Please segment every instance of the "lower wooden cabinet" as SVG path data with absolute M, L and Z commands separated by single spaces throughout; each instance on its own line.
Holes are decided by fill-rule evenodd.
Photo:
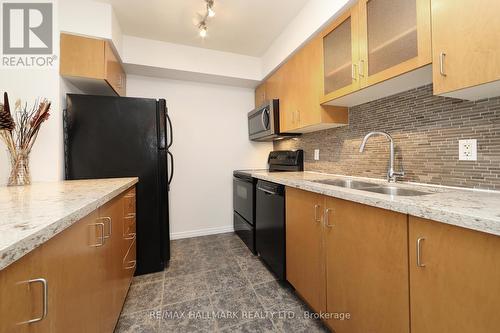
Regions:
M 314 311 L 321 312 L 326 312 L 326 292 L 325 269 L 322 219 L 324 207 L 324 198 L 322 195 L 293 188 L 286 188 L 286 273 L 287 279 L 301 295 L 304 300 L 309 304 Z
M 0 272 L 0 332 L 113 332 L 126 296 L 135 269 L 135 204 L 131 205 L 130 200 L 135 201 L 135 189 L 131 189 L 88 215 Z M 43 319 L 29 323 L 27 321 L 43 317 L 44 310 L 47 314 Z M 127 217 L 133 216 L 133 224 Z M 129 211 L 132 206 L 134 211 Z
M 408 247 L 406 215 L 287 187 L 286 198 L 287 279 L 313 310 L 330 314 L 333 318 L 327 321 L 327 325 L 338 333 L 359 332 L 401 333 L 409 332 Z
M 287 187 L 286 194 L 286 231 L 287 279 L 297 292 L 311 307 L 314 311 L 326 313 L 325 324 L 336 333 L 357 333 L 362 332 L 385 333 L 437 333 L 450 332 L 473 333 L 497 333 L 500 327 L 500 237 L 348 201 Z
M 448 225 L 410 216 L 409 232 L 410 250 L 411 333 L 435 333 L 450 332 L 473 333 L 489 333 L 500 332 L 500 237 Z
M 400 333 L 409 332 L 408 250 L 407 231 L 407 215 L 352 202 L 328 197 L 326 198 L 325 223 L 326 265 L 327 313 L 336 314 L 349 313 L 350 320 L 329 319 L 326 324 L 338 333 L 357 333 L 362 332 L 385 333 Z

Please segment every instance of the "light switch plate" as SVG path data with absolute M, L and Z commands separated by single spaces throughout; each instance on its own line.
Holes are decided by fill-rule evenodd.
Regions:
M 468 161 L 477 161 L 477 140 L 475 139 L 469 139 L 467 140 L 459 140 L 459 160 Z
M 314 160 L 318 161 L 320 159 L 319 152 L 320 152 L 319 149 L 315 149 L 314 152 Z

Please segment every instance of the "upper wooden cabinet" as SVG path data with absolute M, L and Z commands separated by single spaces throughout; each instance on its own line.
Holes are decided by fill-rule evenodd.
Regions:
M 264 82 L 255 89 L 255 107 L 259 107 L 261 105 L 265 102 L 267 98 L 266 91 L 266 82 Z
M 500 237 L 410 216 L 409 232 L 410 268 L 411 333 L 435 333 L 450 332 L 473 333 L 493 333 L 499 331 L 500 319 L 498 312 L 500 308 Z
M 125 96 L 126 92 L 126 76 L 120 63 L 111 46 L 110 42 L 103 40 L 72 35 L 62 33 L 60 43 L 60 74 L 84 92 L 105 95 L 114 95 Z
M 267 99 L 280 99 L 280 132 L 303 133 L 345 125 L 349 122 L 347 108 L 321 105 L 320 100 L 323 88 L 322 69 L 321 38 L 314 38 L 294 55 L 264 82 L 266 92 L 265 95 Z M 260 100 L 262 85 L 256 89 L 256 102 Z
M 349 9 L 325 30 L 321 35 L 323 39 L 324 85 L 324 93 L 321 99 L 322 103 L 331 105 L 352 106 L 422 85 L 431 81 L 430 68 L 421 68 L 431 63 L 430 0 L 361 0 Z
M 358 21 L 358 11 L 356 6 L 354 6 L 337 19 L 322 35 L 324 90 L 324 95 L 333 98 L 346 95 L 360 88 L 360 81 L 358 75 L 359 51 L 358 30 L 359 26 Z
M 457 98 L 474 100 L 496 96 L 500 95 L 500 20 L 498 16 L 500 9 L 500 2 L 496 0 L 485 0 L 477 2 L 466 0 L 432 0 L 432 33 L 433 55 L 433 71 L 434 93 Z

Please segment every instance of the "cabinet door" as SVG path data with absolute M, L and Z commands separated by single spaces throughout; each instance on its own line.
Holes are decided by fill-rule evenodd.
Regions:
M 29 324 L 27 321 L 42 317 L 43 311 L 43 286 L 34 279 L 47 278 L 43 273 L 40 267 L 40 258 L 38 250 L 34 250 L 12 264 L 0 271 L 0 333 L 7 333 L 16 332 L 23 333 L 34 332 L 41 327 L 40 324 L 45 323 L 51 319 L 48 317 L 39 322 Z
M 471 1 L 467 0 L 432 0 L 432 33 L 433 55 L 433 72 L 434 94 L 440 94 L 478 85 L 500 79 L 500 21 L 498 17 L 500 10 L 500 2 L 496 0 Z
M 96 39 L 66 34 L 62 33 L 60 39 L 60 74 L 64 76 L 89 78 L 92 79 L 105 79 L 105 63 L 104 59 L 105 53 L 105 41 Z
M 358 10 L 356 5 L 349 9 L 341 16 L 322 34 L 323 58 L 324 97 L 323 102 L 342 96 L 359 89 L 360 83 L 358 79 L 359 48 L 358 35 Z
M 255 107 L 258 107 L 263 104 L 266 100 L 266 84 L 265 82 L 261 84 L 255 89 Z
M 360 8 L 360 36 L 359 40 L 360 48 L 359 76 L 361 81 L 361 86 L 368 86 L 418 68 L 431 62 L 430 0 L 361 0 L 359 4 Z
M 93 212 L 57 235 L 39 248 L 43 273 L 47 276 L 49 293 L 48 312 L 49 321 L 41 321 L 37 332 L 98 332 L 100 328 L 99 323 L 99 306 L 102 301 L 100 294 L 103 288 L 103 277 L 100 260 L 104 254 L 103 247 L 99 245 L 104 243 L 102 225 L 98 225 L 97 213 Z
M 348 333 L 370 332 L 377 333 L 398 333 L 409 332 L 408 250 L 407 233 L 407 215 L 333 198 L 326 198 L 325 224 L 327 291 L 327 313 L 350 313 L 350 320 L 330 319 L 327 324 L 337 332 Z
M 435 333 L 450 332 L 473 333 L 493 333 L 499 331 L 500 319 L 498 312 L 500 308 L 500 237 L 448 225 L 410 216 L 409 234 L 410 246 L 410 270 L 411 328 L 412 333 Z
M 106 41 L 105 46 L 105 64 L 106 80 L 119 96 L 125 96 L 126 92 L 126 87 L 125 85 L 126 81 L 126 77 L 121 65 L 112 48 L 110 43 Z
M 326 312 L 326 293 L 325 270 L 323 251 L 323 237 L 322 214 L 324 207 L 324 196 L 314 193 L 300 190 L 293 188 L 286 188 L 286 272 L 287 280 L 294 286 L 296 290 L 313 309 L 318 312 Z
M 122 247 L 124 220 L 124 209 L 125 201 L 122 195 L 112 200 L 103 206 L 99 208 L 99 220 L 105 223 L 104 269 L 104 282 L 102 286 L 103 291 L 101 300 L 102 306 L 101 312 L 102 318 L 102 332 L 108 332 L 113 331 L 123 304 L 124 298 L 123 291 L 121 287 L 122 271 L 123 271 L 122 262 L 123 254 Z
M 288 132 L 298 127 L 298 120 L 299 118 L 297 105 L 296 84 L 295 70 L 296 66 L 295 56 L 291 58 L 291 59 L 281 66 L 275 74 L 279 82 L 279 86 L 278 90 L 280 101 L 280 132 Z

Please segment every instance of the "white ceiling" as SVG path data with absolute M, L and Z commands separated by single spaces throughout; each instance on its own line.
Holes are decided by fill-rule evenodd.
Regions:
M 273 41 L 284 29 L 287 25 L 298 13 L 308 0 L 215 0 L 215 7 L 216 16 L 208 21 L 208 36 L 204 39 L 199 37 L 196 25 L 197 19 L 197 13 L 205 13 L 205 0 L 99 0 L 98 1 L 112 4 L 123 32 L 126 35 L 224 51 L 259 57 L 263 55 Z

